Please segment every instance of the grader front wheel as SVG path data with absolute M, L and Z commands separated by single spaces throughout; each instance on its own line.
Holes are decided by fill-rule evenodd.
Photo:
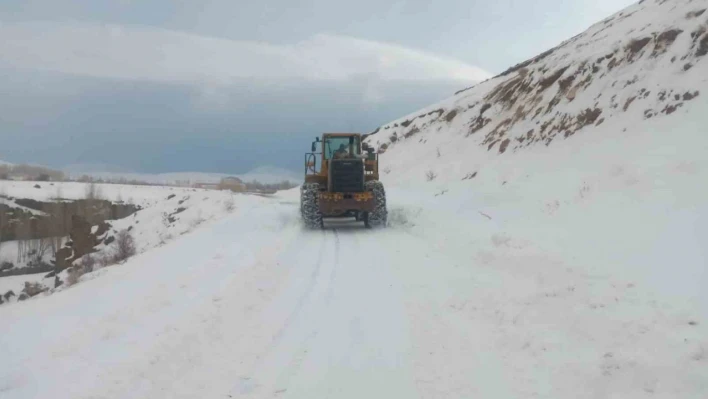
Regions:
M 306 227 L 310 229 L 319 229 L 323 227 L 323 221 L 322 214 L 319 208 L 318 200 L 319 188 L 319 184 L 315 183 L 304 183 L 301 188 L 301 216 Z
M 383 184 L 379 181 L 370 181 L 366 183 L 366 190 L 373 193 L 375 204 L 375 208 L 373 211 L 365 213 L 363 218 L 366 228 L 372 228 L 385 227 L 387 223 L 387 217 L 386 196 Z

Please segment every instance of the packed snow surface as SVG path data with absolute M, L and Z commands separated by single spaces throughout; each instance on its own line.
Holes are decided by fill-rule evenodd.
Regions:
M 657 397 L 703 398 L 708 393 L 705 349 L 708 345 L 704 304 L 654 291 L 642 272 L 603 265 L 585 265 L 584 257 L 593 247 L 571 256 L 538 246 L 505 206 L 493 210 L 471 197 L 446 201 L 434 193 L 390 189 L 391 227 L 372 231 L 349 221 L 329 222 L 325 231 L 305 231 L 299 219 L 297 189 L 269 198 L 238 196 L 232 213 L 122 264 L 84 276 L 83 282 L 58 292 L 0 308 L 3 331 L 0 335 L 0 388 L 5 398 L 243 397 L 340 398 L 381 397 L 549 397 L 644 397 L 650 392 Z M 548 229 L 538 234 L 565 235 Z M 478 212 L 491 212 L 492 221 Z

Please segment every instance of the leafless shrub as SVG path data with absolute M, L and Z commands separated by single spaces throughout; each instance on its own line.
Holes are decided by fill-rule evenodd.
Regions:
M 163 226 L 167 227 L 165 228 L 169 227 L 172 222 L 171 221 L 171 216 L 166 212 L 162 212 L 161 218 Z
M 228 196 L 224 203 L 224 210 L 227 212 L 232 212 L 235 208 L 235 201 L 233 195 L 228 195 Z
M 440 158 L 441 157 L 441 153 L 439 148 L 436 148 L 436 152 L 437 158 Z
M 206 221 L 207 220 L 203 218 L 201 212 L 201 210 L 198 210 L 197 213 L 196 217 L 190 221 L 190 228 L 194 229 Z
M 33 244 L 34 249 L 34 253 L 38 261 L 43 259 L 45 255 L 51 251 L 53 247 L 53 242 L 52 238 L 43 238 L 41 239 L 31 240 Z
M 85 274 L 86 272 L 83 267 L 79 266 L 75 266 L 68 269 L 66 282 L 67 286 L 72 286 L 76 284 L 79 280 L 81 276 Z
M 84 273 L 89 273 L 93 271 L 94 271 L 95 267 L 98 262 L 98 260 L 92 254 L 88 254 L 81 258 L 80 266 L 84 269 Z
M 426 180 L 429 182 L 434 180 L 437 176 L 437 174 L 432 170 L 428 170 L 430 171 L 426 172 Z
M 136 251 L 135 243 L 132 234 L 127 230 L 122 230 L 117 234 L 115 242 L 114 259 L 115 263 L 121 262 L 135 255 Z
M 61 184 L 58 184 L 56 187 L 55 193 L 53 197 L 49 198 L 53 201 L 58 201 L 62 200 L 63 196 L 63 192 Z
M 31 255 L 30 234 L 30 227 L 28 223 L 19 223 L 16 228 L 17 256 L 16 263 L 20 264 L 24 263 L 28 261 Z
M 101 268 L 113 265 L 115 263 L 113 254 L 105 253 L 97 255 L 96 254 L 95 259 L 96 265 L 100 266 Z

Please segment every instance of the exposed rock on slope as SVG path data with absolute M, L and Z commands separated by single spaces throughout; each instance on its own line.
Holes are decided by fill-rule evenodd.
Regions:
M 511 68 L 492 79 L 457 93 L 450 99 L 378 128 L 368 140 L 382 150 L 408 142 L 426 144 L 431 135 L 446 131 L 473 141 L 487 150 L 500 153 L 512 152 L 535 145 L 549 145 L 560 138 L 565 138 L 611 121 L 659 118 L 676 113 L 704 95 L 705 74 L 708 69 L 708 25 L 707 2 L 691 0 L 655 0 L 641 2 L 593 26 L 589 30 L 534 58 Z

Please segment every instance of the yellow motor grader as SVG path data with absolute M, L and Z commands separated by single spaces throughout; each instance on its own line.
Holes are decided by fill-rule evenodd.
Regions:
M 378 155 L 363 140 L 367 136 L 355 133 L 326 133 L 314 140 L 310 153 L 305 154 L 305 180 L 301 188 L 301 214 L 306 227 L 316 229 L 324 227 L 324 218 L 334 218 L 353 217 L 358 221 L 362 221 L 367 228 L 384 227 L 387 222 L 386 195 L 383 184 L 379 180 Z

